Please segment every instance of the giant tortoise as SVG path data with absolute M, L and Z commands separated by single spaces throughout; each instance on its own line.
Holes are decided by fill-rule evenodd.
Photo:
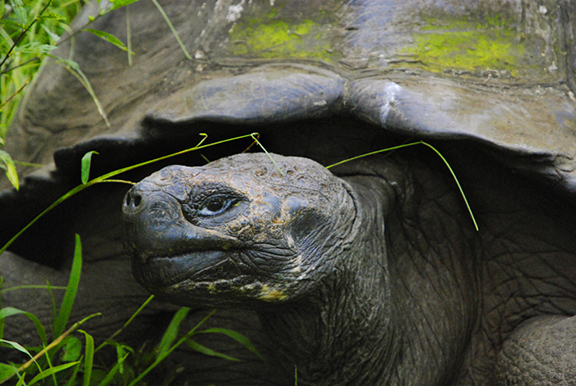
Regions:
M 134 340 L 157 329 L 174 308 L 168 302 L 191 307 L 199 318 L 206 309 L 219 308 L 213 320 L 247 334 L 267 357 L 266 364 L 246 353 L 244 362 L 223 362 L 191 355 L 183 382 L 192 385 L 290 385 L 297 371 L 298 385 L 576 385 L 576 204 L 576 4 L 569 0 L 316 0 L 160 0 L 183 44 L 183 49 L 153 2 L 139 1 L 98 18 L 92 26 L 126 40 L 128 18 L 134 58 L 130 67 L 125 53 L 91 33 L 79 33 L 74 40 L 73 57 L 88 78 L 108 118 L 104 121 L 87 90 L 60 65 L 49 61 L 28 93 L 4 149 L 20 160 L 47 165 L 29 174 L 19 192 L 7 188 L 0 196 L 1 239 L 5 241 L 59 196 L 79 183 L 80 158 L 94 149 L 92 176 L 196 145 L 206 132 L 210 143 L 257 131 L 269 157 L 245 140 L 233 141 L 134 170 L 123 177 L 134 182 L 156 172 L 133 187 L 113 183 L 92 187 L 59 207 L 21 236 L 0 261 L 6 286 L 65 282 L 75 232 L 83 236 L 85 267 L 74 319 L 101 310 L 104 316 L 91 321 L 95 337 L 102 339 L 123 323 L 148 295 L 136 280 L 156 295 L 158 300 L 124 337 Z M 43 291 L 5 293 L 4 304 L 28 309 L 46 321 L 52 310 Z M 326 169 L 331 164 L 373 151 L 419 141 L 433 145 L 450 164 L 461 185 L 480 229 L 476 230 L 461 194 L 444 161 L 426 145 L 416 145 L 351 161 Z M 31 326 L 15 317 L 7 320 L 6 335 L 23 343 L 32 342 Z M 78 31 L 98 9 L 90 4 L 74 23 Z M 58 56 L 70 58 L 71 40 L 60 46 Z M 236 351 L 219 341 L 222 350 Z

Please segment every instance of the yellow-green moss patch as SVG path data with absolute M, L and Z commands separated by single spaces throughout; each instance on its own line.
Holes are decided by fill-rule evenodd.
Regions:
M 247 56 L 263 58 L 292 58 L 307 59 L 305 58 L 328 60 L 334 55 L 329 38 L 330 27 L 310 19 L 292 21 L 274 18 L 274 12 L 263 18 L 253 18 L 241 21 L 231 30 L 229 52 L 233 55 Z
M 517 76 L 521 66 L 520 60 L 524 53 L 524 45 L 519 41 L 517 30 L 511 26 L 510 21 L 500 17 L 492 17 L 480 22 L 453 20 L 449 22 L 432 19 L 426 20 L 427 24 L 414 34 L 414 45 L 404 49 L 402 54 L 414 57 L 416 62 L 420 63 L 432 71 L 444 71 L 448 69 L 453 69 L 474 72 L 487 69 L 508 71 L 512 76 Z

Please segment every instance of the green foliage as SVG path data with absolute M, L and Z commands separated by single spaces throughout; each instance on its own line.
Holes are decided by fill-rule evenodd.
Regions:
M 178 347 L 183 344 L 203 354 L 233 361 L 239 360 L 199 344 L 191 339 L 196 334 L 224 334 L 262 359 L 261 355 L 248 338 L 232 330 L 221 328 L 199 329 L 215 312 L 210 314 L 185 334 L 180 333 L 180 328 L 190 310 L 183 308 L 176 312 L 158 345 L 151 349 L 133 348 L 116 341 L 115 337 L 135 319 L 151 300 L 152 295 L 117 332 L 95 349 L 94 338 L 86 331 L 77 329 L 87 320 L 100 314 L 93 314 L 65 330 L 68 324 L 80 281 L 82 264 L 81 242 L 77 235 L 73 262 L 68 284 L 60 307 L 54 307 L 53 341 L 49 342 L 45 327 L 34 314 L 10 307 L 0 309 L 0 343 L 26 354 L 31 359 L 23 364 L 0 364 L 0 383 L 17 376 L 17 385 L 32 384 L 69 385 L 134 385 L 145 384 L 144 377 L 152 371 Z M 3 38 L 0 44 L 0 84 L 1 88 L 0 127 L 0 147 L 4 143 L 3 138 L 14 115 L 23 90 L 32 80 L 42 58 L 51 56 L 67 68 L 83 85 L 89 93 L 106 124 L 110 126 L 106 115 L 87 77 L 75 61 L 55 57 L 50 54 L 57 46 L 57 39 L 68 29 L 67 25 L 85 0 L 9 0 L 9 6 L 0 9 L 0 34 Z M 316 39 L 322 38 L 322 32 L 313 20 L 305 20 L 293 26 L 289 34 L 286 22 L 276 20 L 257 28 L 252 25 L 237 30 L 234 36 L 250 45 L 251 51 L 266 55 L 272 50 L 287 56 L 285 50 L 301 52 L 299 40 L 315 32 Z M 131 183 L 111 178 L 130 170 L 191 151 L 243 138 L 251 138 L 266 152 L 257 139 L 257 132 L 205 145 L 206 133 L 197 146 L 183 151 L 118 170 L 90 180 L 91 161 L 94 151 L 86 153 L 81 162 L 81 184 L 63 196 L 43 212 L 0 249 L 0 256 L 14 240 L 40 217 L 68 198 L 97 183 L 110 182 Z M 41 342 L 40 347 L 23 347 L 20 343 L 2 339 L 4 318 L 22 314 L 33 322 Z M 0 149 L 0 168 L 4 169 L 11 183 L 18 189 L 18 179 L 13 161 L 9 154 Z M 381 152 L 419 144 L 427 146 L 436 152 L 447 165 L 459 188 L 474 223 L 475 221 L 465 196 L 454 173 L 443 156 L 429 144 L 419 141 L 352 158 L 354 159 Z M 126 45 L 114 36 L 99 30 L 85 28 L 82 30 L 96 35 L 130 54 L 130 43 Z M 105 347 L 116 349 L 117 361 L 109 368 L 102 367 L 97 359 L 99 351 Z M 190 56 L 168 18 L 156 0 L 152 0 L 165 19 L 186 56 Z M 90 20 L 137 1 L 133 0 L 112 0 L 112 7 Z M 320 57 L 326 55 L 327 47 L 321 46 L 318 50 Z M 487 46 L 484 51 L 495 51 L 495 47 Z M 425 40 L 426 48 L 432 43 Z M 297 385 L 297 368 L 294 379 Z M 475 37 L 477 45 L 482 40 Z M 55 287 L 46 286 L 50 292 Z
M 211 328 L 206 330 L 201 331 L 201 333 L 218 333 L 223 334 L 235 340 L 241 344 L 246 348 L 257 356 L 264 361 L 264 358 L 257 349 L 248 338 L 241 334 L 235 331 L 229 329 L 223 328 Z M 216 353 L 216 357 L 221 355 Z M 213 353 L 209 355 L 214 355 Z M 225 359 L 229 359 L 229 357 Z
M 70 316 L 76 293 L 80 281 L 82 262 L 82 256 L 81 241 L 79 235 L 76 235 L 76 242 L 74 256 L 71 271 L 67 288 L 58 314 L 55 320 L 54 327 L 54 336 L 59 336 L 63 334 L 66 325 Z
M 77 328 L 97 313 L 76 323 L 66 331 L 64 331 L 79 284 L 82 263 L 80 238 L 77 237 L 73 266 L 62 304 L 54 322 L 54 340 L 48 345 L 44 329 L 37 317 L 30 313 L 12 308 L 4 308 L 0 310 L 0 319 L 22 314 L 34 321 L 42 341 L 41 347 L 25 347 L 16 342 L 0 339 L 0 343 L 26 354 L 31 359 L 22 365 L 0 363 L 0 384 L 16 376 L 19 378 L 16 385 L 79 385 L 86 386 L 127 385 L 131 386 L 147 384 L 144 378 L 153 371 L 177 348 L 185 343 L 192 347 L 202 347 L 199 352 L 229 360 L 238 360 L 199 345 L 190 340 L 196 333 L 223 333 L 233 338 L 253 352 L 258 353 L 252 343 L 242 335 L 230 330 L 215 328 L 197 331 L 213 315 L 215 310 L 208 314 L 204 319 L 185 334 L 178 332 L 189 311 L 189 308 L 182 308 L 175 313 L 159 344 L 154 348 L 146 350 L 132 348 L 112 339 L 134 320 L 146 305 L 152 300 L 153 295 L 140 307 L 121 329 L 96 348 L 91 334 Z M 104 347 L 116 348 L 117 361 L 106 368 L 96 354 Z M 72 335 L 76 331 L 80 332 L 84 342 L 78 336 Z M 172 376 L 168 375 L 168 379 L 164 384 L 168 385 Z
M 21 100 L 24 89 L 32 80 L 43 58 L 56 48 L 58 38 L 67 30 L 67 26 L 83 4 L 83 0 L 26 0 L 9 0 L 8 3 L 2 1 L 0 12 L 0 65 L 0 146 L 3 145 L 3 139 L 17 111 L 17 107 Z M 11 184 L 18 189 L 19 183 L 14 163 L 8 153 L 0 150 L 0 168 L 4 169 Z
M 139 0 L 111 0 L 111 1 L 113 4 L 112 10 L 114 10 L 128 5 L 134 3 Z
M 65 332 L 80 283 L 82 264 L 82 250 L 80 238 L 77 234 L 73 261 L 68 283 L 59 310 L 56 306 L 53 295 L 54 313 L 53 341 L 49 344 L 44 327 L 36 316 L 31 313 L 9 307 L 0 309 L 0 321 L 2 325 L 5 318 L 17 315 L 24 315 L 33 321 L 42 343 L 41 347 L 27 348 L 16 342 L 0 339 L 1 343 L 26 354 L 31 360 L 22 365 L 10 364 L 0 364 L 0 383 L 16 376 L 20 377 L 17 385 L 40 383 L 54 385 L 78 385 L 77 377 L 82 376 L 82 386 L 128 385 L 132 386 L 144 384 L 143 378 L 155 369 L 178 347 L 185 343 L 193 349 L 206 355 L 215 356 L 227 360 L 238 360 L 193 342 L 191 338 L 196 334 L 216 333 L 225 334 L 255 354 L 262 357 L 249 339 L 239 333 L 223 328 L 215 328 L 197 331 L 214 313 L 212 312 L 185 334 L 180 334 L 180 328 L 190 309 L 182 308 L 176 312 L 157 347 L 151 350 L 133 349 L 113 339 L 136 318 L 153 297 L 149 298 L 120 329 L 98 347 L 94 348 L 94 339 L 87 331 L 79 330 L 84 336 L 84 345 L 78 337 L 72 335 L 85 321 L 101 314 L 94 314 L 76 323 Z M 85 154 L 81 162 L 82 184 L 63 196 L 42 213 L 10 241 L 0 249 L 0 254 L 28 227 L 50 210 L 71 196 L 97 183 L 110 182 L 128 183 L 122 180 L 113 180 L 112 177 L 138 167 L 189 152 L 235 140 L 246 138 L 254 138 L 259 134 L 254 133 L 208 144 L 204 144 L 207 134 L 202 134 L 202 139 L 195 147 L 153 160 L 114 171 L 89 181 L 92 151 Z M 96 367 L 96 354 L 105 347 L 116 348 L 117 360 L 110 368 Z M 53 287 L 45 286 L 51 294 Z M 29 381 L 25 383 L 26 377 L 34 377 Z M 164 384 L 169 385 L 170 375 Z
M 106 32 L 93 29 L 86 28 L 83 30 L 91 33 L 113 44 L 122 50 L 125 51 L 129 52 L 128 48 L 124 45 L 124 43 L 114 36 Z
M 110 122 L 88 78 L 74 60 L 61 58 L 50 54 L 63 41 L 69 39 L 60 39 L 63 33 L 70 30 L 68 25 L 84 3 L 88 0 L 15 0 L 9 0 L 9 5 L 3 0 L 0 12 L 0 34 L 3 38 L 0 43 L 0 146 L 4 145 L 4 137 L 14 117 L 24 89 L 33 79 L 43 58 L 52 57 L 74 75 L 90 94 L 99 113 L 110 129 Z M 130 37 L 130 19 L 127 11 L 128 39 L 128 46 L 114 36 L 107 32 L 89 28 L 79 29 L 98 36 L 128 53 L 128 64 L 132 63 L 132 55 Z M 18 189 L 19 183 L 14 162 L 8 153 L 1 151 L 0 156 L 0 168 L 4 169 L 12 185 Z M 89 24 L 105 14 L 134 3 L 139 0 L 112 0 L 112 7 L 101 8 L 98 15 L 89 17 Z M 152 0 L 162 15 L 187 58 L 191 57 L 167 15 L 156 0 Z
M 30 83 L 40 64 L 43 57 L 58 46 L 56 40 L 66 31 L 67 26 L 83 4 L 83 0 L 9 0 L 6 4 L 3 0 L 0 11 L 0 35 L 4 38 L 0 40 L 0 96 L 1 100 L 0 123 L 0 137 L 3 138 L 20 102 L 23 88 Z
M 172 32 L 175 38 L 179 44 L 185 55 L 188 59 L 192 59 L 191 55 L 189 53 L 185 47 L 178 34 L 164 10 L 156 0 L 151 0 L 155 5 L 165 20 Z
M 17 174 L 16 168 L 13 160 L 11 156 L 7 152 L 0 150 L 0 168 L 4 169 L 7 177 L 13 186 L 17 189 L 19 189 L 19 180 Z
M 81 162 L 81 180 L 82 184 L 86 184 L 88 182 L 89 178 L 90 171 L 91 165 L 91 161 L 92 155 L 97 154 L 99 153 L 95 151 L 89 151 L 82 157 Z

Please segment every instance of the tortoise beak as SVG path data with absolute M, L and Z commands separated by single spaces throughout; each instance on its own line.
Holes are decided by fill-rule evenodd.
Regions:
M 144 181 L 137 184 L 129 190 L 125 197 L 123 207 L 123 218 L 125 234 L 125 250 L 133 259 L 142 264 L 147 263 L 149 259 L 157 257 L 167 258 L 190 254 L 201 251 L 223 251 L 244 246 L 242 242 L 235 238 L 216 231 L 193 225 L 184 218 L 181 207 L 180 202 L 157 186 L 151 183 Z

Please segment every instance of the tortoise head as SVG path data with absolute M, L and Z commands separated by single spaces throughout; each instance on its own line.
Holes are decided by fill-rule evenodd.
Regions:
M 265 154 L 241 154 L 214 162 L 202 167 L 169 166 L 153 174 L 134 186 L 126 195 L 123 211 L 126 234 L 126 249 L 131 257 L 134 274 L 137 280 L 154 294 L 184 305 L 235 306 L 250 306 L 293 300 L 313 289 L 334 267 L 333 257 L 339 255 L 333 250 L 341 248 L 352 238 L 356 211 L 354 201 L 345 183 L 315 162 L 304 158 L 274 156 L 277 168 Z

